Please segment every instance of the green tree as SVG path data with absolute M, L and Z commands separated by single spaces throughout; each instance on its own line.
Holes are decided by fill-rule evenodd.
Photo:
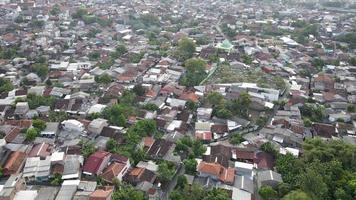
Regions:
M 12 85 L 11 81 L 8 80 L 3 78 L 0 78 L 0 94 L 4 92 L 8 92 L 14 89 L 13 85 Z
M 305 192 L 299 190 L 295 190 L 293 191 L 292 191 L 283 197 L 282 200 L 311 200 L 313 199 L 309 197 Z
M 57 186 L 61 185 L 63 181 L 62 179 L 62 175 L 57 173 L 56 173 L 53 178 L 51 178 L 50 184 L 56 186 Z
M 180 175 L 177 177 L 177 181 L 176 188 L 180 189 L 184 189 L 184 188 L 187 184 L 188 182 L 186 176 L 182 175 Z
M 34 64 L 32 67 L 33 71 L 40 77 L 43 79 L 47 76 L 48 72 L 48 68 L 46 64 L 36 63 L 38 64 Z
M 61 122 L 68 119 L 68 115 L 65 111 L 53 112 L 55 111 L 50 111 L 49 116 L 49 120 L 52 122 Z
M 95 146 L 94 144 L 90 142 L 85 142 L 83 141 L 80 143 L 81 147 L 81 153 L 86 160 L 91 154 L 93 154 L 96 150 Z
M 193 111 L 197 110 L 198 106 L 198 104 L 193 101 L 189 100 L 186 102 L 186 107 L 189 111 Z
M 236 145 L 242 143 L 244 141 L 245 141 L 240 133 L 235 133 L 229 138 L 229 142 L 232 144 Z
M 127 117 L 133 113 L 133 108 L 124 104 L 116 104 L 112 106 L 105 108 L 102 114 L 102 116 L 106 119 L 112 124 L 118 126 L 125 126 L 126 124 L 126 117 Z
M 129 90 L 125 90 L 122 94 L 120 98 L 119 99 L 120 103 L 128 105 L 132 105 L 136 103 L 137 101 L 136 95 L 133 91 Z
M 262 186 L 258 191 L 258 193 L 261 197 L 263 200 L 271 200 L 276 198 L 277 196 L 277 191 L 276 191 L 270 186 Z
M 137 96 L 141 96 L 145 95 L 146 91 L 146 90 L 141 84 L 137 84 L 137 86 L 136 84 L 132 90 Z
M 347 111 L 351 113 L 352 113 L 356 112 L 356 105 L 352 104 L 350 104 L 349 106 L 348 104 Z
M 176 52 L 176 56 L 177 56 L 179 60 L 184 61 L 190 58 L 192 58 L 194 53 L 196 49 L 196 46 L 193 40 L 186 38 L 182 38 L 178 43 L 177 51 Z
M 128 52 L 128 51 L 125 45 L 118 45 L 116 48 L 115 52 L 110 56 L 115 59 L 116 59 L 120 57 L 126 53 Z
M 299 184 L 302 190 L 306 192 L 308 194 L 314 199 L 320 200 L 327 199 L 328 188 L 324 181 L 323 182 L 323 178 L 317 171 L 308 168 L 304 173 L 300 174 L 299 179 Z
M 166 183 L 170 181 L 173 178 L 175 171 L 174 165 L 172 168 L 172 164 L 167 161 L 162 161 L 158 166 L 158 178 L 161 182 Z
M 126 185 L 125 186 L 121 186 L 115 190 L 115 191 L 112 196 L 112 200 L 144 200 L 144 194 L 140 191 L 135 190 L 132 186 Z
M 26 98 L 29 105 L 30 109 L 34 109 L 40 106 L 53 106 L 55 101 L 55 98 L 51 96 L 42 96 L 31 93 L 29 94 L 28 94 Z
M 61 12 L 60 6 L 57 4 L 55 4 L 52 8 L 50 12 L 51 15 L 59 15 Z
M 95 81 L 98 83 L 107 85 L 108 84 L 112 82 L 112 78 L 106 73 L 103 74 L 98 76 L 95 76 Z
M 144 105 L 143 106 L 142 108 L 146 110 L 152 111 L 156 111 L 160 109 L 159 108 L 156 104 L 150 103 L 148 103 Z
M 28 128 L 25 135 L 25 139 L 28 141 L 32 141 L 35 140 L 39 133 L 38 133 L 37 129 L 33 128 L 29 128 L 29 130 Z
M 224 96 L 222 95 L 218 92 L 210 92 L 207 96 L 207 102 L 208 100 L 209 104 L 214 105 L 218 105 L 222 103 L 223 103 L 224 99 Z
M 194 175 L 196 174 L 197 162 L 195 159 L 187 159 L 183 161 L 185 167 L 185 171 L 187 174 Z
M 352 66 L 356 66 L 356 57 L 351 57 L 349 60 L 349 64 Z
M 34 119 L 32 122 L 32 126 L 37 129 L 37 130 L 42 131 L 46 128 L 46 122 L 40 119 Z
M 301 164 L 296 157 L 295 157 L 291 154 L 289 153 L 285 155 L 280 155 L 277 157 L 276 164 L 276 168 L 279 173 L 281 173 L 282 177 L 284 182 L 294 185 L 295 185 L 302 166 L 301 165 Z
M 270 142 L 265 142 L 267 143 L 262 144 L 260 148 L 261 148 L 261 150 L 267 153 L 269 153 L 275 156 L 278 154 L 278 151 L 274 145 Z
M 242 92 L 237 99 L 235 99 L 231 101 L 229 107 L 230 105 L 230 110 L 236 114 L 246 118 L 248 117 L 248 112 L 252 101 L 250 95 L 246 92 Z
M 118 150 L 118 145 L 117 141 L 111 138 L 107 141 L 106 146 L 107 151 L 111 152 L 112 153 L 116 153 Z
M 96 51 L 94 52 L 92 52 L 88 54 L 89 60 L 91 61 L 95 61 L 99 60 L 100 56 L 100 53 Z
M 206 63 L 204 60 L 195 58 L 192 58 L 185 61 L 184 65 L 187 71 L 185 75 L 181 80 L 181 84 L 182 84 L 189 87 L 195 86 L 200 84 L 201 81 L 205 78 L 207 74 L 205 70 Z

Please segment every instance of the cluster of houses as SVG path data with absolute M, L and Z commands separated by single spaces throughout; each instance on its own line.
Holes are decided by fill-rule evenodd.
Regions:
M 189 185 L 197 184 L 205 188 L 219 188 L 227 191 L 232 200 L 249 200 L 258 199 L 258 188 L 267 185 L 274 187 L 283 182 L 281 175 L 275 170 L 275 156 L 260 149 L 262 145 L 269 142 L 282 154 L 289 153 L 296 157 L 302 156 L 302 145 L 305 138 L 318 137 L 327 140 L 340 139 L 356 145 L 356 65 L 350 61 L 356 54 L 347 43 L 335 41 L 334 37 L 351 30 L 355 17 L 348 17 L 343 13 L 331 13 L 317 10 L 291 9 L 279 4 L 237 3 L 230 1 L 173 1 L 171 6 L 159 0 L 147 1 L 86 1 L 0 0 L 0 79 L 10 83 L 10 87 L 0 87 L 0 200 L 69 200 L 73 199 L 110 200 L 114 193 L 117 182 L 129 184 L 152 199 L 165 199 L 175 186 L 177 176 L 184 175 Z M 187 88 L 179 84 L 186 71 L 181 61 L 172 55 L 179 40 L 188 37 L 196 43 L 195 56 L 207 61 L 206 72 L 210 77 L 208 83 Z M 111 152 L 107 147 L 108 142 L 114 140 L 120 145 L 126 145 L 125 136 L 128 127 L 146 119 L 154 121 L 162 137 L 147 136 L 142 138 L 135 148 L 143 150 L 147 158 L 134 162 L 129 156 Z M 116 126 L 102 116 L 98 118 L 94 116 L 117 104 L 122 94 L 138 85 L 144 89 L 144 94 L 136 96 L 137 112 L 126 118 L 127 127 Z M 248 117 L 234 116 L 227 119 L 218 118 L 214 112 L 215 107 L 204 102 L 211 92 L 219 93 L 226 100 L 238 99 L 241 93 L 247 93 L 251 100 Z M 197 164 L 195 175 L 184 173 L 184 156 L 179 155 L 176 150 L 177 143 L 186 137 L 201 142 L 206 150 L 203 155 L 195 158 Z M 235 82 L 218 82 L 222 77 L 214 77 L 223 63 L 237 70 L 240 74 L 261 73 L 272 81 L 261 84 L 254 80 Z M 270 36 L 269 29 L 284 31 L 294 31 L 296 21 L 316 21 L 319 26 L 317 37 L 312 34 L 306 35 L 304 45 L 289 35 Z M 159 164 L 163 160 L 174 164 L 174 175 L 165 188 L 159 180 Z M 33 122 L 38 119 L 45 121 L 45 126 L 31 142 L 26 137 L 26 131 L 34 127 Z M 86 141 L 94 144 L 94 152 L 84 156 L 83 145 Z M 244 141 L 239 144 L 230 144 L 229 139 L 239 133 Z M 272 77 L 281 77 L 285 87 L 276 87 Z M 37 64 L 45 65 L 45 76 L 34 69 Z M 222 24 L 237 34 L 231 37 L 222 29 Z M 118 53 L 118 46 L 126 46 L 125 52 L 117 57 L 111 56 Z M 103 84 L 97 79 L 106 75 L 112 80 Z M 83 4 L 87 5 L 84 16 L 77 16 Z M 314 65 L 315 57 L 326 62 L 318 66 Z M 255 123 L 262 115 L 266 121 L 261 124 Z M 157 109 L 145 109 L 144 105 L 154 105 Z M 310 116 L 318 113 L 320 118 L 316 119 Z M 188 109 L 188 104 L 194 104 L 194 109 Z M 102 26 L 104 22 L 110 22 L 110 26 Z M 38 58 L 44 58 L 46 62 L 40 62 Z M 56 13 L 54 6 L 62 12 Z

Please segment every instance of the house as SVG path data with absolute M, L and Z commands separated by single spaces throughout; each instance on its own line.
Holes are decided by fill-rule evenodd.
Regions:
M 128 171 L 131 166 L 129 159 L 127 157 L 117 154 L 112 154 L 111 157 L 110 161 L 111 163 L 103 172 L 101 176 L 106 182 L 112 183 L 112 181 L 115 177 L 116 178 L 120 181 L 122 181 L 123 177 Z
M 200 121 L 207 121 L 211 119 L 213 109 L 211 108 L 203 108 L 201 107 L 197 109 L 197 120 Z
M 235 177 L 235 169 L 233 168 L 226 168 L 221 165 L 217 163 L 210 163 L 202 161 L 198 164 L 198 166 L 197 168 L 200 175 L 201 176 L 206 177 L 210 177 L 215 180 L 219 181 L 223 183 L 232 185 L 234 183 Z
M 72 200 L 78 188 L 79 183 L 80 185 L 80 180 L 67 180 L 63 182 L 61 187 L 59 191 L 55 200 Z
M 152 183 L 154 182 L 156 178 L 156 174 L 153 172 L 149 170 L 144 168 L 136 167 L 137 168 L 133 168 L 124 178 L 124 180 L 135 186 L 142 182 L 147 182 Z
M 337 128 L 332 125 L 328 124 L 318 123 L 313 123 L 311 129 L 312 134 L 314 137 L 316 136 L 324 138 L 331 139 L 333 137 L 337 137 L 338 133 L 338 132 Z
M 96 190 L 92 193 L 89 196 L 89 200 L 111 200 L 111 197 L 113 193 L 114 189 L 112 186 L 107 186 Z
M 334 89 L 334 83 L 335 83 L 331 76 L 330 76 L 326 74 L 318 74 L 314 79 L 314 87 L 316 90 L 325 91 L 329 91 L 333 89 Z
M 234 186 L 241 190 L 243 190 L 252 194 L 254 194 L 254 183 L 252 179 L 245 176 L 237 176 L 235 182 Z
M 257 153 L 256 154 L 256 159 L 254 161 L 255 167 L 256 165 L 258 169 L 273 169 L 273 168 L 275 165 L 275 158 L 272 154 L 261 151 Z
M 266 170 L 258 172 L 257 177 L 257 181 L 259 186 L 267 185 L 273 187 L 277 186 L 278 184 L 283 182 L 281 175 L 281 174 L 278 173 L 274 171 L 270 170 Z
M 111 154 L 111 153 L 103 151 L 98 151 L 93 154 L 89 156 L 85 163 L 83 167 L 83 174 L 91 176 L 96 175 L 100 175 L 109 162 Z
M 229 161 L 231 158 L 232 153 L 231 152 L 231 148 L 227 146 L 220 144 L 216 145 L 213 145 L 207 148 L 207 152 L 203 156 L 203 161 L 208 162 L 213 162 L 218 163 L 223 166 L 226 167 L 230 166 L 229 165 Z
M 28 157 L 41 157 L 39 158 L 44 159 L 51 154 L 52 147 L 48 144 L 44 142 L 37 144 L 35 144 L 31 150 L 28 155 Z
M 66 155 L 65 159 L 64 160 L 64 166 L 62 176 L 62 180 L 79 179 L 80 179 L 81 171 L 81 166 L 83 162 L 83 157 L 79 155 Z
M 9 176 L 9 175 L 18 173 L 21 169 L 24 163 L 26 157 L 26 153 L 24 152 L 19 151 L 15 151 L 10 154 L 10 155 L 3 167 L 3 173 L 5 176 Z
M 101 118 L 97 118 L 90 122 L 89 126 L 88 127 L 88 131 L 95 134 L 100 134 L 105 126 L 108 126 L 108 124 L 107 120 Z
M 57 122 L 47 122 L 46 124 L 46 128 L 42 131 L 40 133 L 41 137 L 53 138 L 58 134 L 59 128 L 59 123 Z
M 151 157 L 157 159 L 163 159 L 172 154 L 173 154 L 174 148 L 175 148 L 175 144 L 173 142 L 166 140 L 162 139 L 159 139 L 155 140 L 152 146 L 148 149 L 147 154 Z
M 69 131 L 83 132 L 85 128 L 83 123 L 82 123 L 78 121 L 73 119 L 68 119 L 70 120 L 66 120 L 61 123 L 61 126 L 64 130 Z
M 20 190 L 22 191 L 18 191 L 15 195 L 13 200 L 21 200 L 25 199 L 30 200 L 36 200 L 36 198 L 38 195 L 38 194 L 37 190 Z
M 23 171 L 23 177 L 28 181 L 36 181 L 41 182 L 46 181 L 49 179 L 51 163 L 51 157 L 49 156 L 45 158 L 47 159 L 41 160 L 40 157 L 30 157 L 26 159 L 26 163 L 24 168 Z
M 25 118 L 26 115 L 29 110 L 29 107 L 28 102 L 18 102 L 16 105 L 16 107 L 14 113 L 15 117 L 19 119 Z
M 10 200 L 14 199 L 15 193 L 23 189 L 25 189 L 24 179 L 22 178 L 22 174 L 20 173 L 18 174 L 14 174 L 10 176 L 7 180 L 4 185 L 1 185 L 2 189 L 0 191 L 0 200 Z
M 232 159 L 238 161 L 248 163 L 253 163 L 256 158 L 256 154 L 254 149 L 237 148 L 233 150 L 232 151 Z

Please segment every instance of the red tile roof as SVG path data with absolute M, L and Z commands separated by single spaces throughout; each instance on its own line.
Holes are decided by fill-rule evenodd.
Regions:
M 232 183 L 234 182 L 235 174 L 235 169 L 233 168 L 225 168 L 221 165 L 217 163 L 210 163 L 202 161 L 202 162 L 199 163 L 198 167 L 198 171 L 202 173 L 209 174 L 216 177 L 221 181 L 225 183 Z
M 100 166 L 104 160 L 105 158 L 110 156 L 110 153 L 108 152 L 102 151 L 98 151 L 93 154 L 89 156 L 89 157 L 86 161 L 83 167 L 83 172 L 89 173 L 92 174 L 96 174 L 98 171 Z

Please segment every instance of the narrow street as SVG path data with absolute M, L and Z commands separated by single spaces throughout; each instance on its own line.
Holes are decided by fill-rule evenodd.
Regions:
M 185 169 L 183 165 L 184 164 L 180 164 L 177 169 L 177 171 L 175 175 L 173 177 L 171 181 L 168 186 L 167 185 L 165 189 L 162 188 L 162 192 L 161 199 L 163 200 L 167 200 L 169 199 L 169 195 L 174 189 L 177 183 L 177 180 L 179 175 L 183 175 L 185 173 Z

